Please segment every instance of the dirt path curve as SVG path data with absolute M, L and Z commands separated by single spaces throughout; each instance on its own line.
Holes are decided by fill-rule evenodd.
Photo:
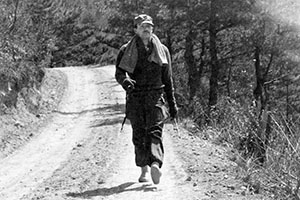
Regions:
M 11 155 L 0 161 L 0 200 L 39 199 L 43 199 L 42 196 L 36 197 L 37 193 L 37 188 L 41 188 L 48 181 L 56 182 L 51 179 L 56 173 L 62 178 L 69 177 L 75 171 L 67 166 L 74 161 L 72 167 L 80 166 L 80 163 L 70 154 L 76 149 L 82 147 L 83 141 L 91 141 L 92 144 L 95 132 L 100 133 L 114 135 L 114 141 L 109 141 L 112 143 L 119 143 L 114 150 L 102 148 L 103 151 L 111 151 L 118 154 L 109 156 L 115 159 L 108 159 L 111 163 L 107 162 L 102 169 L 109 172 L 108 178 L 102 181 L 97 185 L 89 186 L 79 191 L 74 188 L 66 188 L 62 193 L 56 193 L 54 198 L 49 194 L 47 199 L 76 199 L 80 198 L 99 199 L 147 199 L 151 200 L 156 199 L 173 200 L 178 199 L 188 199 L 182 191 L 188 192 L 188 188 L 179 187 L 178 180 L 184 178 L 185 174 L 180 167 L 180 162 L 174 153 L 171 140 L 166 133 L 165 136 L 166 159 L 163 168 L 163 177 L 160 185 L 156 186 L 151 183 L 141 184 L 136 182 L 140 172 L 134 163 L 134 158 L 133 147 L 131 141 L 131 127 L 126 123 L 123 133 L 119 133 L 120 124 L 120 120 L 112 122 L 117 116 L 119 120 L 124 114 L 119 111 L 113 111 L 108 108 L 124 104 L 124 93 L 119 85 L 114 80 L 113 76 L 114 70 L 113 65 L 99 68 L 74 68 L 74 67 L 59 69 L 68 76 L 68 88 L 61 104 L 51 121 L 41 130 L 40 134 L 29 143 L 18 150 Z M 85 145 L 80 155 L 85 156 L 93 152 L 92 145 Z M 166 130 L 172 130 L 171 125 L 167 125 Z M 97 115 L 98 125 L 94 125 Z M 35 197 L 31 196 L 35 193 Z M 99 119 L 101 122 L 99 126 Z
M 81 113 L 81 111 L 87 108 L 91 109 L 96 102 L 95 93 L 90 92 L 95 89 L 95 85 L 89 84 L 93 77 L 92 71 L 83 70 L 64 69 L 63 71 L 68 75 L 69 85 L 66 95 L 59 110 L 59 113 L 48 126 L 43 129 L 41 134 L 26 146 L 5 159 L 0 163 L 0 199 L 17 199 L 28 192 L 38 184 L 51 175 L 54 170 L 59 167 L 60 163 L 66 159 L 69 153 L 76 143 L 85 137 L 89 131 L 86 127 L 86 124 L 91 116 L 89 114 Z M 72 133 L 71 138 L 69 133 Z

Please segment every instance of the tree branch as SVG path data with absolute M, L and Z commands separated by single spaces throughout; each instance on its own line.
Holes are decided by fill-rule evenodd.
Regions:
M 236 57 L 245 55 L 249 54 L 249 51 L 244 51 L 246 52 L 242 52 L 231 56 L 226 57 L 228 54 L 229 56 L 229 53 L 222 58 L 218 60 L 223 61 L 224 60 L 236 58 Z
M 268 64 L 267 67 L 267 68 L 264 74 L 263 75 L 263 79 L 266 80 L 266 78 L 270 69 L 272 62 L 273 62 L 274 54 L 272 53 Z
M 17 14 L 19 2 L 19 0 L 16 0 L 15 3 L 15 7 L 14 11 L 12 24 L 9 26 L 9 30 L 8 30 L 7 34 L 10 34 L 13 30 L 15 26 L 17 19 Z

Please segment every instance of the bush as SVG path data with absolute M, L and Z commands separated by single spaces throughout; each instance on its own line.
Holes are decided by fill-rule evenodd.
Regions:
M 29 93 L 20 92 L 25 88 L 29 89 L 34 88 L 38 89 L 40 86 L 42 81 L 45 74 L 44 69 L 39 67 L 32 62 L 27 61 L 11 62 L 7 62 L 2 61 L 0 68 L 0 72 L 1 96 L 0 100 L 1 108 L 3 108 L 3 104 L 6 107 L 16 107 L 19 92 L 25 100 L 25 101 L 30 98 Z

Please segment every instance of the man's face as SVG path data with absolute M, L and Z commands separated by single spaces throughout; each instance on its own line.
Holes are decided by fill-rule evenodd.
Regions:
M 143 40 L 150 39 L 151 35 L 152 37 L 153 30 L 153 26 L 149 24 L 145 23 L 143 24 L 138 24 L 136 30 L 135 28 L 135 33 L 143 39 Z

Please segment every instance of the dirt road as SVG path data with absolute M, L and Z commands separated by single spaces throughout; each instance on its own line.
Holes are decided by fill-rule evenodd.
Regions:
M 74 161 L 76 148 L 80 150 L 76 153 L 80 156 L 87 157 L 95 152 L 95 156 L 92 162 L 105 162 L 105 166 L 99 166 L 94 174 L 105 172 L 107 176 L 104 180 L 97 183 L 97 188 L 93 190 L 93 186 L 88 190 L 74 188 L 53 197 L 49 187 L 43 188 L 48 194 L 49 199 L 69 199 L 80 197 L 93 197 L 93 199 L 171 199 L 179 199 L 181 193 L 176 186 L 176 179 L 185 177 L 183 170 L 177 169 L 180 164 L 173 152 L 171 138 L 165 137 L 167 156 L 163 171 L 163 177 L 160 186 L 155 186 L 151 183 L 141 184 L 136 182 L 140 171 L 134 164 L 133 149 L 131 142 L 131 130 L 129 124 L 125 125 L 124 131 L 120 133 L 121 122 L 123 115 L 124 93 L 122 89 L 115 81 L 113 77 L 113 65 L 102 68 L 67 68 L 61 69 L 68 77 L 68 88 L 61 104 L 51 121 L 41 131 L 32 141 L 1 161 L 0 168 L 0 200 L 39 199 L 41 192 L 37 190 L 58 171 L 66 168 L 67 172 L 62 173 L 61 178 L 70 176 L 77 170 L 68 169 L 68 165 Z M 94 138 L 96 131 L 99 138 L 104 140 L 107 144 L 101 143 L 97 149 L 91 149 L 95 144 L 88 146 Z M 77 166 L 83 164 L 75 162 L 72 167 L 78 169 Z M 72 177 L 73 182 L 79 183 L 78 178 Z M 86 174 L 82 172 L 81 178 Z
M 32 134 L 34 137 L 12 153 L 0 160 L 0 200 L 68 200 L 83 199 L 138 200 L 142 199 L 147 200 L 209 200 L 218 199 L 222 200 L 265 199 L 252 193 L 247 185 L 236 179 L 236 165 L 226 158 L 226 149 L 208 142 L 181 128 L 179 134 L 174 132 L 172 124 L 166 124 L 164 131 L 165 161 L 162 170 L 163 174 L 160 185 L 155 185 L 151 182 L 145 183 L 137 183 L 140 171 L 134 164 L 134 150 L 131 140 L 131 128 L 128 121 L 125 125 L 123 132 L 119 132 L 124 115 L 125 94 L 121 87 L 117 84 L 114 78 L 114 66 L 96 67 L 89 67 L 71 67 L 59 69 L 49 69 L 46 73 L 57 72 L 65 74 L 67 86 L 62 101 L 42 128 Z M 44 89 L 41 94 L 48 93 Z M 14 141 L 8 141 L 12 145 Z

